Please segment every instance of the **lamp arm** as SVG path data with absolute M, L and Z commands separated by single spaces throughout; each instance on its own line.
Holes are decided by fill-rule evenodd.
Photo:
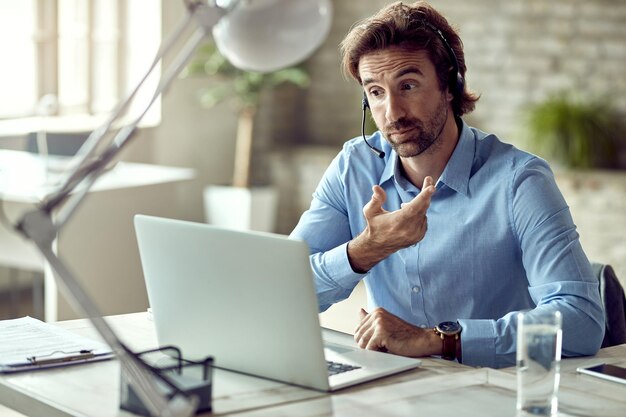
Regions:
M 148 69 L 138 83 L 125 99 L 118 105 L 104 123 L 92 132 L 76 154 L 75 158 L 80 158 L 75 169 L 70 173 L 64 182 L 58 189 L 43 200 L 42 206 L 49 212 L 59 205 L 61 205 L 85 178 L 89 173 L 99 169 L 104 169 L 110 161 L 120 151 L 112 151 L 116 153 L 106 162 L 101 161 L 102 157 L 111 151 L 106 151 L 99 157 L 94 155 L 98 149 L 105 141 L 105 136 L 110 132 L 114 125 L 128 109 L 137 94 L 163 58 L 175 45 L 196 15 L 210 13 L 216 17 L 209 21 L 210 27 L 199 27 L 197 32 L 207 33 L 223 14 L 218 8 L 205 11 L 206 7 L 196 2 L 186 2 L 187 12 L 184 19 L 179 22 L 175 29 L 160 46 L 154 59 Z M 137 118 L 132 127 L 132 131 L 161 93 L 168 86 L 166 86 L 157 90 L 145 109 Z M 121 129 L 113 143 L 119 143 L 119 137 L 123 130 L 128 127 Z M 128 137 L 133 132 L 123 133 Z M 162 87 L 163 78 L 158 86 Z M 200 20 L 201 25 L 208 24 Z
M 147 112 L 160 95 L 164 93 L 191 58 L 197 48 L 206 37 L 206 32 L 204 28 L 197 28 L 170 66 L 164 73 L 152 97 L 141 113 L 129 124 L 118 131 L 112 142 L 102 154 L 85 167 L 86 171 L 76 184 L 76 186 L 82 185 L 77 193 L 66 193 L 65 198 L 68 202 L 60 210 L 57 217 L 57 227 L 62 227 L 71 217 L 97 179 L 105 169 L 131 140 L 136 132 L 136 128 Z M 54 207 L 46 206 L 46 210 L 51 211 Z M 60 204 L 63 200 L 58 200 Z
M 76 153 L 76 157 L 81 156 L 82 158 L 79 165 L 82 165 L 87 159 L 93 155 L 103 135 L 102 131 L 110 129 L 115 121 L 123 114 L 127 111 L 130 104 L 148 78 L 163 58 L 172 48 L 176 41 L 180 39 L 183 33 L 189 26 L 190 22 L 193 18 L 193 9 L 188 8 L 184 18 L 179 22 L 175 28 L 161 44 L 150 66 L 137 84 L 124 101 L 118 104 L 107 120 L 98 130 L 94 131 Z
M 169 401 L 163 396 L 156 385 L 155 378 L 164 379 L 161 375 L 152 371 L 140 358 L 124 345 L 103 318 L 100 312 L 74 275 L 54 252 L 53 245 L 58 233 L 85 198 L 89 190 L 107 166 L 131 140 L 138 124 L 155 101 L 170 85 L 192 56 L 196 48 L 224 14 L 226 10 L 197 0 L 192 1 L 186 0 L 185 4 L 189 13 L 184 20 L 164 43 L 148 71 L 128 97 L 116 109 L 104 124 L 90 135 L 81 153 L 81 161 L 58 190 L 49 195 L 33 210 L 26 213 L 19 219 L 14 228 L 29 240 L 33 241 L 54 272 L 57 280 L 77 310 L 86 315 L 105 342 L 109 345 L 118 358 L 125 376 L 136 390 L 138 396 L 153 416 L 183 417 L 193 415 L 197 405 L 197 398 L 187 398 L 177 394 Z M 171 50 L 194 17 L 199 24 L 171 65 L 165 71 L 152 97 L 143 110 L 130 124 L 121 128 L 100 155 L 95 155 L 114 124 L 127 109 L 141 87 L 165 55 Z M 54 220 L 53 213 L 58 210 Z

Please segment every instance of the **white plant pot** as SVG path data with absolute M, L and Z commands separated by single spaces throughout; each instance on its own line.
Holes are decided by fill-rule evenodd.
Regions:
M 203 193 L 205 212 L 205 219 L 207 223 L 226 228 L 241 230 L 251 230 L 269 232 L 275 232 L 276 214 L 278 199 L 278 191 L 273 187 L 256 187 L 248 188 L 225 186 L 206 186 Z

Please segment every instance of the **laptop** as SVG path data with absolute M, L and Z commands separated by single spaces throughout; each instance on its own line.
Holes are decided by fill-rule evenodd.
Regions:
M 198 360 L 213 355 L 216 367 L 323 391 L 332 391 L 420 366 L 420 360 L 379 352 L 360 349 L 350 335 L 325 329 L 323 339 L 307 243 L 281 235 L 258 232 L 246 232 L 219 228 L 211 225 L 142 215 L 137 215 L 134 220 L 143 271 L 159 344 L 179 346 L 185 358 Z

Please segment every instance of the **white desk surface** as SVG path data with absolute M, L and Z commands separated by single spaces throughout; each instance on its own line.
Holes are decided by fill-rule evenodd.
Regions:
M 59 185 L 66 175 L 60 170 L 71 165 L 71 159 L 67 157 L 51 156 L 46 159 L 36 154 L 20 151 L 4 150 L 0 149 L 0 199 L 8 202 L 29 203 L 37 203 L 48 193 L 55 190 L 55 186 Z M 118 162 L 98 179 L 90 191 L 92 192 L 143 186 L 169 182 L 188 180 L 194 177 L 194 169 L 171 167 L 137 163 Z
M 310 417 L 317 416 L 499 416 L 515 416 L 516 378 L 514 369 L 495 370 L 487 368 L 472 368 L 438 359 L 425 359 L 422 368 L 330 394 L 324 393 L 218 370 L 214 373 L 213 415 Z M 0 377 L 0 402 L 27 415 L 40 416 L 127 416 L 131 414 L 119 410 L 119 362 L 111 361 Z M 626 344 L 602 350 L 597 356 L 564 360 L 562 365 L 559 416 L 622 417 L 626 415 L 626 386 L 575 373 L 577 366 L 603 361 L 626 366 Z M 144 312 L 110 317 L 109 321 L 123 340 L 136 350 L 148 349 L 156 346 L 153 324 Z M 94 332 L 87 320 L 73 320 L 57 324 L 86 336 L 94 337 Z

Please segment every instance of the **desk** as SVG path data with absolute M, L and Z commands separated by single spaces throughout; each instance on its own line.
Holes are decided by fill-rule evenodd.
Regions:
M 515 416 L 516 379 L 514 369 L 495 370 L 486 368 L 474 368 L 438 359 L 425 359 L 421 368 L 330 394 L 314 391 L 219 370 L 215 371 L 213 403 L 215 415 L 233 415 L 246 417 L 277 416 L 309 417 L 318 416 L 350 417 L 355 416 L 460 416 Z M 27 415 L 56 417 L 79 416 L 130 416 L 119 409 L 119 364 L 117 360 L 52 370 L 0 377 L 0 402 Z M 602 350 L 596 357 L 563 360 L 560 399 L 560 417 L 576 416 L 623 417 L 626 413 L 626 386 L 574 373 L 577 366 L 604 361 L 626 366 L 626 345 Z M 144 312 L 110 317 L 107 320 L 133 349 L 140 350 L 156 347 L 156 340 L 153 324 Z M 87 320 L 74 320 L 57 324 L 82 335 L 94 337 L 94 332 Z
M 112 169 L 104 173 L 93 186 L 88 196 L 59 234 L 56 244 L 57 252 L 81 281 L 82 285 L 105 315 L 119 314 L 145 309 L 148 304 L 132 221 L 133 215 L 139 213 L 176 218 L 177 210 L 176 206 L 178 187 L 181 182 L 190 180 L 195 176 L 192 169 L 120 162 Z M 50 157 L 48 169 L 45 161 L 37 155 L 18 151 L 0 150 L 0 195 L 7 217 L 14 223 L 23 212 L 31 208 L 52 189 L 50 182 L 59 181 L 59 171 L 53 169 L 69 159 L 60 157 Z M 43 258 L 32 244 L 2 224 L 0 230 L 0 264 L 12 268 L 39 271 L 44 271 L 45 266 Z M 63 295 L 59 293 L 51 271 L 45 271 L 45 321 L 65 320 L 79 317 L 78 313 L 70 306 Z

